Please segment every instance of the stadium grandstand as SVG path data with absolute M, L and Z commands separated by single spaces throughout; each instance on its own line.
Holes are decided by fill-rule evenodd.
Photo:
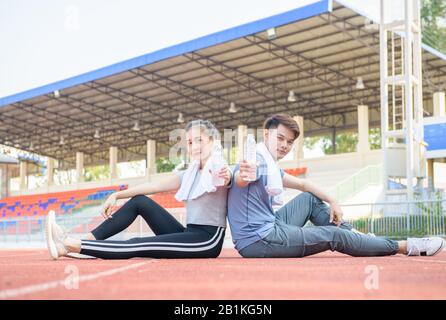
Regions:
M 394 233 L 411 232 L 411 218 L 421 229 L 424 222 L 423 209 L 418 209 L 417 201 L 432 201 L 430 208 L 441 207 L 435 229 L 424 232 L 444 234 L 443 175 L 438 173 L 446 157 L 445 110 L 446 56 L 422 42 L 416 19 L 408 22 L 404 18 L 390 22 L 390 9 L 375 16 L 341 1 L 323 0 L 276 15 L 172 46 L 64 80 L 13 95 L 0 98 L 0 144 L 25 152 L 26 156 L 11 159 L 4 154 L 0 160 L 1 176 L 0 224 L 4 241 L 34 234 L 41 240 L 41 217 L 51 208 L 66 225 L 85 223 L 86 229 L 97 222 L 100 205 L 110 193 L 146 181 L 155 181 L 170 172 L 157 172 L 157 159 L 168 158 L 171 147 L 178 142 L 169 138 L 170 131 L 182 128 L 187 121 L 199 118 L 212 120 L 219 130 L 230 129 L 234 145 L 225 145 L 226 160 L 233 165 L 242 153 L 246 133 L 261 128 L 263 120 L 272 113 L 286 112 L 294 116 L 303 132 L 294 147 L 292 156 L 282 161 L 281 166 L 293 175 L 302 176 L 328 189 L 345 206 L 348 218 L 361 219 L 365 229 L 388 233 L 372 221 L 389 217 L 401 220 L 401 227 Z M 331 135 L 334 148 L 334 155 L 312 158 L 304 157 L 304 138 Z M 145 160 L 145 174 L 138 177 L 120 177 L 118 163 Z M 356 151 L 336 154 L 336 136 L 346 133 L 358 134 Z M 184 219 L 184 207 L 173 198 L 174 192 L 153 196 L 180 219 Z M 85 181 L 86 168 L 108 164 L 108 179 Z M 381 134 L 381 148 L 371 148 L 369 131 L 377 128 Z M 54 183 L 56 172 L 74 172 L 74 179 L 68 183 Z M 30 188 L 29 178 L 43 172 L 45 181 L 42 186 Z M 140 220 L 133 228 L 134 232 L 147 232 Z M 408 51 L 406 39 L 412 39 L 414 48 Z M 405 74 L 408 65 L 414 70 L 411 76 Z M 408 99 L 406 92 L 413 92 L 415 99 Z M 287 190 L 288 199 L 296 194 Z M 414 210 L 402 210 L 408 204 Z M 385 206 L 393 200 L 392 208 Z

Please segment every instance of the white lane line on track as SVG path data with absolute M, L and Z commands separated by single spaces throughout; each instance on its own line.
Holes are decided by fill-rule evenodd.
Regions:
M 43 251 L 41 252 L 27 253 L 19 254 L 3 255 L 1 254 L 1 250 L 0 252 L 0 259 L 4 259 L 12 257 L 21 257 L 37 255 L 42 255 Z
M 412 258 L 408 257 L 404 258 L 397 257 L 393 257 L 390 259 L 395 259 L 407 261 L 407 262 L 414 261 L 428 263 L 432 262 L 435 263 L 446 263 L 446 261 L 444 260 L 440 260 L 422 259 Z
M 56 288 L 60 286 L 65 286 L 66 280 L 59 280 L 33 285 L 26 286 L 15 289 L 9 289 L 0 291 L 0 299 L 4 299 L 15 298 L 24 295 L 39 292 L 45 291 Z M 91 281 L 103 277 L 110 276 L 114 274 L 137 268 L 141 266 L 145 265 L 149 262 L 141 262 L 121 267 L 82 276 L 79 276 L 78 279 L 79 283 L 82 282 Z

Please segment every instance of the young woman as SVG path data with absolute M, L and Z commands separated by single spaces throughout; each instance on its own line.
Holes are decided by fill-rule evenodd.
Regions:
M 143 184 L 129 189 L 117 192 L 109 196 L 104 205 L 102 214 L 106 220 L 89 234 L 86 240 L 79 240 L 66 235 L 61 228 L 55 221 L 54 212 L 50 212 L 47 218 L 46 231 L 48 249 L 53 260 L 74 253 L 105 259 L 127 259 L 135 257 L 168 258 L 216 258 L 220 254 L 223 244 L 226 225 L 228 187 L 231 180 L 231 173 L 228 166 L 223 166 L 218 173 L 219 180 L 223 182 L 222 186 L 216 187 L 212 182 L 210 155 L 217 131 L 215 127 L 211 122 L 204 120 L 196 120 L 189 123 L 186 127 L 187 151 L 192 161 L 187 170 L 180 171 L 160 182 Z M 178 189 L 176 199 L 185 202 L 187 217 L 187 227 L 183 226 L 167 211 L 146 195 Z M 138 215 L 142 216 L 156 236 L 129 239 L 125 241 L 116 241 L 104 240 L 127 228 L 135 220 Z M 112 215 L 111 210 L 117 199 L 132 198 Z

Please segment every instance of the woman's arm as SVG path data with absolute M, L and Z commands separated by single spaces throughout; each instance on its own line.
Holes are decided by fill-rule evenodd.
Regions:
M 181 183 L 180 178 L 177 174 L 174 174 L 154 183 L 155 182 L 149 182 L 135 186 L 126 190 L 119 191 L 115 193 L 117 199 L 121 199 L 130 198 L 137 195 L 147 195 L 178 189 Z
M 104 218 L 111 218 L 112 214 L 112 208 L 115 204 L 118 199 L 122 199 L 129 198 L 133 197 L 137 195 L 147 195 L 178 189 L 181 183 L 180 178 L 177 174 L 174 174 L 154 183 L 155 182 L 149 182 L 135 186 L 126 190 L 119 191 L 114 193 L 109 196 L 105 202 L 101 213 Z

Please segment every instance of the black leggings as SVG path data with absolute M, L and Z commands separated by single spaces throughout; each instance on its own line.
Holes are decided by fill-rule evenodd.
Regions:
M 128 201 L 108 219 L 91 232 L 97 240 L 82 240 L 80 253 L 104 259 L 129 259 L 135 257 L 166 258 L 215 258 L 219 256 L 223 245 L 225 229 L 221 227 L 189 224 L 185 227 L 180 223 L 168 212 L 154 201 L 146 196 L 138 195 Z M 136 218 L 141 215 L 156 235 L 151 237 L 135 238 L 124 241 L 102 241 L 126 229 Z

